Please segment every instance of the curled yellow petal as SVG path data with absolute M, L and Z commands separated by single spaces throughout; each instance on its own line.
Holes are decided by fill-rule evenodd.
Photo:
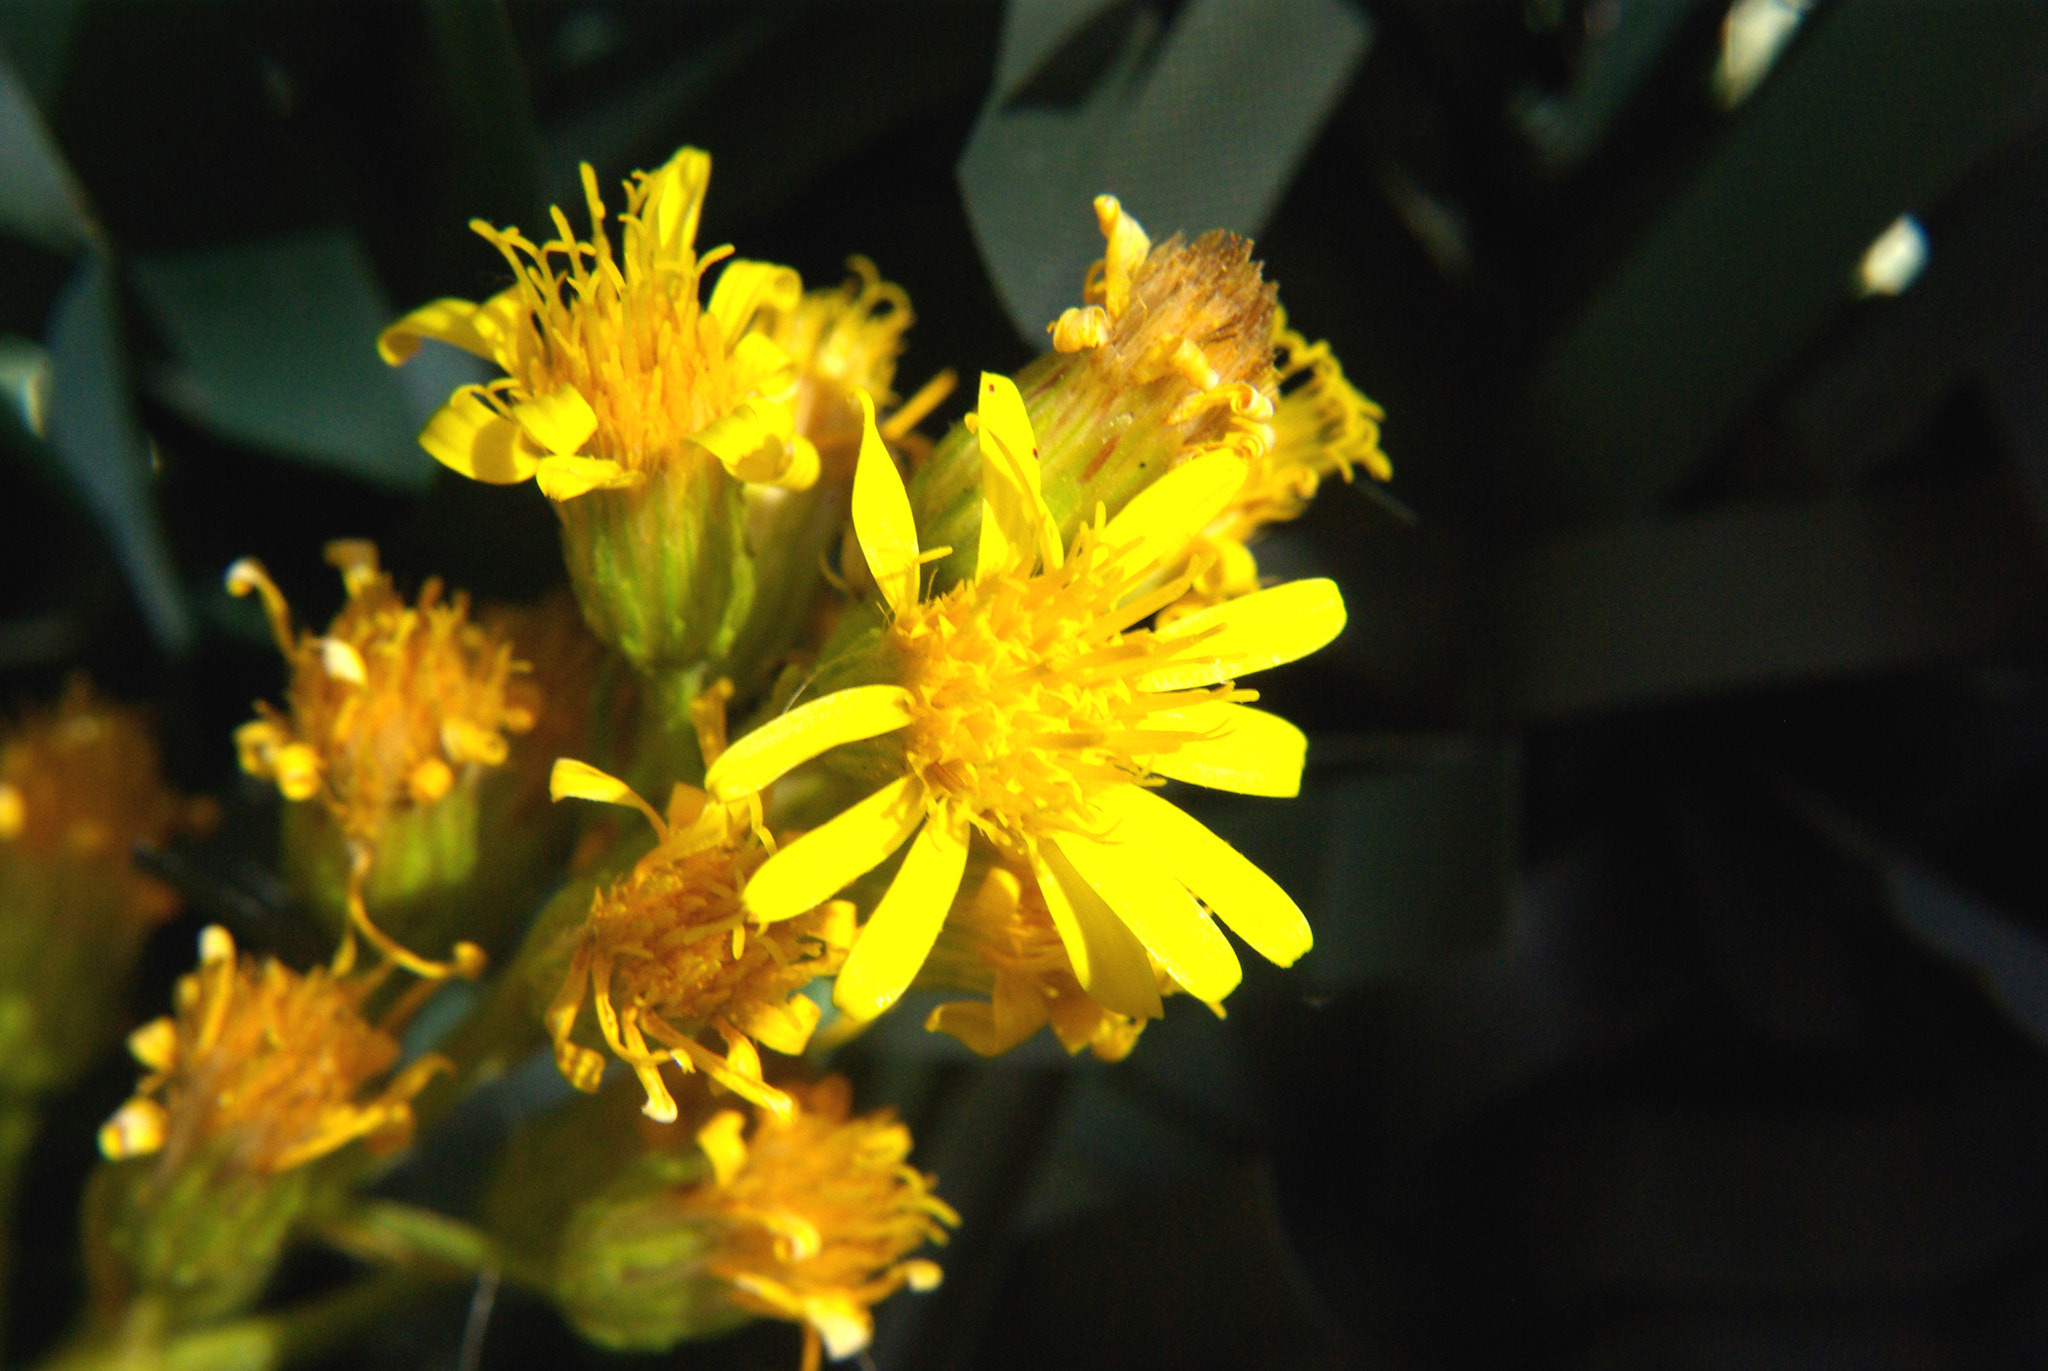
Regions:
M 1063 550 L 1056 523 L 1042 501 L 1037 443 L 1020 394 L 1012 380 L 996 374 L 982 373 L 978 386 L 977 432 L 982 460 L 982 518 L 976 575 L 978 580 L 1009 572 L 1028 572 L 1036 561 L 1055 569 L 1062 564 Z
M 554 455 L 541 459 L 536 468 L 537 483 L 543 494 L 558 502 L 567 501 L 594 490 L 630 488 L 642 480 L 640 473 L 629 471 L 616 462 L 606 459 L 567 455 Z
M 512 405 L 512 417 L 537 443 L 543 450 L 552 455 L 574 455 L 598 428 L 598 418 L 588 402 L 573 386 L 563 385 L 552 392 Z
M 711 1163 L 719 1184 L 730 1184 L 747 1162 L 747 1149 L 742 1136 L 746 1120 L 737 1110 L 723 1110 L 697 1131 L 696 1141 Z
M 495 484 L 514 484 L 533 477 L 542 455 L 522 440 L 521 426 L 489 405 L 476 387 L 460 389 L 429 421 L 417 440 L 430 455 L 447 467 L 473 479 Z
M 798 273 L 789 267 L 751 260 L 733 260 L 723 269 L 705 311 L 718 322 L 728 348 L 744 334 L 758 312 L 765 310 L 781 312 L 793 309 L 802 298 L 802 284 Z
M 692 437 L 694 442 L 712 454 L 736 480 L 802 489 L 815 481 L 818 467 L 815 449 L 795 435 L 793 414 L 784 406 L 776 403 L 748 401 L 740 404 Z
M 1056 842 L 1060 850 L 1144 946 L 1188 992 L 1205 1001 L 1221 1001 L 1241 981 L 1241 967 L 1227 939 L 1195 901 L 1176 881 L 1160 879 L 1161 853 L 1138 842 L 1104 841 L 1077 834 L 1062 834 Z M 1108 809 L 1105 796 L 1097 803 Z M 1132 786 L 1120 790 L 1138 791 Z
M 1141 1019 L 1158 1017 L 1164 1012 L 1156 977 L 1140 940 L 1080 873 L 1057 844 L 1041 844 L 1033 859 L 1040 893 L 1083 989 L 1097 1002 L 1113 1011 Z
M 495 360 L 497 351 L 520 309 L 516 287 L 480 303 L 452 298 L 439 299 L 414 310 L 382 331 L 377 344 L 380 357 L 389 365 L 402 365 L 417 353 L 421 340 L 429 339 L 449 344 L 488 360 Z

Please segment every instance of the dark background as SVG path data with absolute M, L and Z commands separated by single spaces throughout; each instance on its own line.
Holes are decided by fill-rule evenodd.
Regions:
M 1315 738 L 1300 801 L 1187 800 L 1302 900 L 1319 946 L 1290 972 L 1249 962 L 1225 1023 L 1178 1003 L 1123 1066 L 1068 1062 L 1043 1042 L 991 1065 L 919 1033 L 914 1005 L 840 1056 L 865 1106 L 895 1104 L 965 1219 L 940 1291 L 883 1306 L 877 1367 L 2036 1367 L 2048 1352 L 2048 682 L 2041 649 L 2048 588 L 2048 7 L 2019 3 L 1841 0 L 1816 5 L 1753 97 L 1728 111 L 1711 94 L 1725 7 L 1703 0 L 1376 1 L 1370 47 L 1257 241 L 1293 321 L 1384 407 L 1397 508 L 1337 484 L 1261 554 L 1269 570 L 1336 575 L 1353 618 L 1334 648 L 1258 684 Z M 409 444 L 419 403 L 366 352 L 384 315 L 442 293 L 481 298 L 502 276 L 466 219 L 536 226 L 588 157 L 605 185 L 691 141 L 716 159 L 703 236 L 830 283 L 856 250 L 906 287 L 919 312 L 898 389 L 942 368 L 1013 370 L 1033 353 L 990 286 L 954 172 L 989 89 L 1004 13 L 990 4 L 114 3 L 43 3 L 0 11 L 17 90 L 0 235 L 0 328 L 17 372 L 52 377 L 41 431 L 11 408 L 0 462 L 0 697 L 48 698 L 74 666 L 157 710 L 175 779 L 229 798 L 231 835 L 179 860 L 191 910 L 157 938 L 133 1003 L 153 1015 L 208 918 L 265 947 L 264 804 L 234 775 L 229 731 L 280 682 L 258 622 L 215 587 L 234 556 L 260 554 L 309 621 L 340 600 L 321 543 L 372 535 L 407 580 L 436 572 L 485 596 L 530 598 L 562 578 L 552 516 L 533 488 L 485 489 L 440 472 Z M 14 1278 L 15 1360 L 48 1350 L 77 1295 L 75 1203 L 96 1126 L 134 1079 L 113 1053 L 53 1114 L 31 1163 Z M 1071 108 L 1183 7 L 1114 3 L 1055 54 L 1018 103 Z M 609 1366 L 532 1298 L 505 1291 L 484 1331 L 482 1366 Z M 454 1366 L 472 1300 L 436 1297 L 336 1356 L 335 1365 Z M 1929 263 L 1903 295 L 1859 298 L 1852 279 L 1866 244 L 1901 212 L 1924 225 Z M 648 1364 L 793 1367 L 795 1335 L 771 1326 Z M 280 1299 L 344 1277 L 340 1259 L 308 1255 L 280 1276 Z M 17 150 L 39 136 L 73 180 L 51 195 Z M 419 1167 L 481 1165 L 464 1137 L 424 1148 Z

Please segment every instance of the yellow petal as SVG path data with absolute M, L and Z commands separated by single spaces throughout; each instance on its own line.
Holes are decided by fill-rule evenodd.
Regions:
M 640 223 L 653 231 L 655 255 L 659 260 L 674 260 L 693 247 L 711 168 L 711 159 L 706 152 L 685 146 L 660 168 L 646 176 L 647 193 L 639 214 Z
M 771 484 L 801 488 L 815 480 L 817 467 L 813 451 L 807 471 L 795 436 L 793 415 L 785 406 L 764 400 L 743 402 L 691 437 L 693 441 L 711 453 L 735 479 L 758 484 Z
M 1209 917 L 1177 882 L 1161 878 L 1161 871 L 1176 855 L 1118 837 L 1105 841 L 1077 834 L 1064 834 L 1056 841 L 1077 871 L 1183 988 L 1205 1001 L 1222 1000 L 1241 980 L 1241 968 L 1227 940 Z M 1117 787 L 1097 799 L 1099 805 L 1110 796 L 1139 787 Z
M 750 1037 L 771 1050 L 793 1056 L 804 1052 L 821 1016 L 818 1005 L 803 994 L 795 994 L 781 1006 L 756 1002 L 736 1018 L 737 1026 Z
M 872 684 L 835 692 L 777 717 L 735 741 L 706 773 L 705 788 L 718 800 L 730 802 L 756 792 L 795 767 L 839 745 L 874 737 L 908 724 L 910 692 L 898 686 Z
M 1301 658 L 1329 643 L 1342 631 L 1347 616 L 1337 586 L 1326 578 L 1291 582 L 1191 614 L 1158 631 L 1160 640 L 1188 640 L 1179 658 L 1141 678 L 1140 689 L 1163 691 L 1214 684 Z
M 156 1152 L 162 1147 L 168 1131 L 168 1113 L 155 1100 L 138 1098 L 127 1102 L 103 1125 L 98 1134 L 98 1143 L 103 1156 L 115 1161 Z
M 464 387 L 430 419 L 418 440 L 422 448 L 444 465 L 472 479 L 494 484 L 514 484 L 533 477 L 542 455 L 521 441 L 522 427 L 487 404 L 476 387 Z
M 783 312 L 793 309 L 802 297 L 802 284 L 798 273 L 789 267 L 749 260 L 733 260 L 724 268 L 705 310 L 718 322 L 728 349 L 743 335 L 757 313 L 763 309 Z
M 1307 741 L 1300 729 L 1281 717 L 1233 703 L 1211 702 L 1176 710 L 1160 710 L 1147 715 L 1146 726 L 1198 729 L 1208 735 L 1152 760 L 1153 771 L 1173 779 L 1237 793 L 1286 798 L 1298 795 Z
M 893 611 L 901 614 L 918 601 L 919 543 L 909 501 L 900 475 L 876 429 L 872 400 L 864 390 L 855 392 L 863 414 L 863 434 L 852 494 L 852 518 L 867 565 Z
M 1107 241 L 1104 258 L 1103 302 L 1111 319 L 1119 318 L 1126 308 L 1133 275 L 1150 251 L 1150 240 L 1136 219 L 1125 213 L 1115 195 L 1100 195 L 1093 202 L 1100 229 Z
M 1049 844 L 1038 850 L 1034 864 L 1041 893 L 1083 989 L 1098 1003 L 1117 1012 L 1140 1018 L 1157 1018 L 1163 1013 L 1156 977 L 1140 941 L 1059 847 Z
M 628 471 L 617 462 L 606 459 L 567 455 L 553 455 L 541 459 L 536 468 L 537 483 L 543 494 L 557 502 L 567 501 L 594 490 L 627 488 L 639 484 L 641 477 L 636 473 Z
M 127 1039 L 127 1046 L 137 1061 L 157 1072 L 168 1071 L 175 1065 L 179 1055 L 175 1020 L 167 1016 L 153 1020 L 132 1032 Z
M 1196 536 L 1222 511 L 1246 480 L 1246 462 L 1231 453 L 1216 450 L 1172 470 L 1130 500 L 1105 528 L 1100 545 L 1118 550 L 1117 565 L 1133 576 L 1159 563 L 1177 563 Z
M 742 1135 L 746 1119 L 736 1110 L 723 1110 L 697 1131 L 696 1141 L 710 1162 L 719 1185 L 729 1185 L 745 1166 L 748 1153 Z
M 1290 965 L 1313 945 L 1313 933 L 1298 906 L 1272 878 L 1194 818 L 1144 787 L 1120 787 L 1102 796 L 1097 804 L 1117 820 L 1120 833 L 1129 833 L 1128 841 L 1160 855 L 1161 862 L 1258 953 L 1278 965 Z
M 421 339 L 430 339 L 449 344 L 489 360 L 498 360 L 500 346 L 520 315 L 518 292 L 516 287 L 480 303 L 452 298 L 440 299 L 414 310 L 381 332 L 377 344 L 380 357 L 390 365 L 400 365 L 416 355 Z
M 772 397 L 786 393 L 797 379 L 797 366 L 793 358 L 777 343 L 764 333 L 753 332 L 743 335 L 731 349 L 730 364 L 735 392 L 741 395 L 759 395 Z
M 873 1019 L 895 1002 L 925 961 L 961 881 L 968 847 L 965 821 L 944 810 L 929 817 L 910 846 L 903 863 L 868 923 L 861 931 L 834 985 L 834 1003 L 841 1011 L 858 1018 Z
M 980 1056 L 987 1057 L 998 1055 L 1016 1044 L 1002 1040 L 995 1027 L 992 1004 L 980 1001 L 955 1001 L 938 1006 L 928 1015 L 924 1026 L 927 1032 L 942 1032 L 954 1037 Z
M 512 416 L 541 448 L 551 455 L 570 455 L 576 453 L 597 429 L 598 419 L 590 405 L 573 386 L 564 385 L 548 395 L 535 397 L 512 406 Z
M 556 759 L 550 774 L 550 799 L 576 798 L 606 803 L 632 805 L 643 803 L 634 791 L 624 782 L 590 765 L 574 759 L 564 757 Z
M 924 816 L 925 792 L 908 776 L 891 783 L 779 851 L 757 870 L 742 896 L 747 910 L 765 921 L 791 917 L 811 909 L 884 860 L 907 840 Z
M 982 372 L 978 390 L 977 433 L 980 448 L 983 497 L 981 528 L 977 559 L 977 580 L 1014 571 L 1026 572 L 1041 558 L 1049 568 L 1061 565 L 1062 550 L 1055 523 L 1041 498 L 1038 447 L 1019 391 L 1007 377 Z
M 872 1336 L 872 1318 L 866 1307 L 849 1294 L 834 1292 L 802 1297 L 803 1319 L 819 1333 L 829 1360 L 838 1361 L 851 1357 L 867 1346 Z

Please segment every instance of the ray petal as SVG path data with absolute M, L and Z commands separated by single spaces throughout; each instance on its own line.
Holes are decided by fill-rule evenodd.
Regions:
M 841 744 L 879 736 L 909 723 L 910 692 L 896 685 L 870 685 L 838 691 L 801 706 L 766 723 L 733 742 L 708 771 L 704 787 L 719 800 L 729 802 L 754 793 L 797 766 Z
M 860 1019 L 873 1019 L 895 1002 L 925 961 L 960 884 L 968 849 L 966 823 L 948 811 L 932 813 L 911 843 L 903 863 L 868 923 L 863 927 L 834 985 L 834 1003 L 841 1011 Z
M 1160 641 L 1187 640 L 1183 651 L 1140 680 L 1140 689 L 1166 691 L 1214 684 L 1304 657 L 1329 643 L 1342 631 L 1347 617 L 1337 585 L 1325 578 L 1286 583 L 1188 615 L 1158 632 Z
M 812 909 L 885 859 L 906 841 L 924 817 L 925 791 L 909 776 L 889 784 L 777 852 L 754 873 L 742 897 L 747 910 L 765 921 L 792 917 Z
M 1106 794 L 1100 804 L 1120 821 L 1120 829 L 1130 833 L 1130 840 L 1158 853 L 1172 872 L 1258 953 L 1279 966 L 1290 965 L 1312 946 L 1313 934 L 1299 907 L 1271 877 L 1199 821 L 1148 789 L 1132 786 Z
M 1151 761 L 1154 772 L 1173 779 L 1242 794 L 1287 798 L 1299 795 L 1307 741 L 1300 729 L 1277 715 L 1229 702 L 1206 702 L 1181 709 L 1155 711 L 1146 717 L 1147 728 L 1169 727 L 1203 731 L 1203 736 Z
M 1224 999 L 1241 979 L 1241 967 L 1226 938 L 1196 902 L 1177 882 L 1161 879 L 1159 867 L 1173 856 L 1141 843 L 1117 839 L 1103 840 L 1072 833 L 1060 835 L 1056 842 L 1077 871 L 1183 988 L 1206 1002 Z M 1101 799 L 1138 786 L 1106 791 Z

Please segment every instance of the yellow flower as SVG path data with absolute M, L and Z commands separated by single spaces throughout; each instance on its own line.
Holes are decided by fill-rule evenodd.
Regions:
M 1271 422 L 1272 442 L 1263 451 L 1249 451 L 1247 480 L 1204 533 L 1199 547 L 1215 557 L 1185 600 L 1166 614 L 1165 619 L 1258 589 L 1257 567 L 1249 546 L 1268 524 L 1299 518 L 1326 478 L 1335 473 L 1348 483 L 1361 465 L 1373 480 L 1390 481 L 1393 468 L 1379 446 L 1381 408 L 1350 385 L 1326 342 L 1308 343 L 1302 335 L 1287 327 L 1284 312 L 1275 308 L 1273 339 L 1279 357 L 1279 399 Z
M 1070 1055 L 1086 1048 L 1105 1061 L 1123 1060 L 1133 1049 L 1146 1021 L 1105 1008 L 1082 990 L 1035 879 L 1000 865 L 989 870 L 973 894 L 955 904 L 916 983 L 920 986 L 972 990 L 988 996 L 984 1001 L 954 1001 L 933 1009 L 925 1028 L 950 1034 L 983 1056 L 995 1056 L 1023 1043 L 1048 1024 Z M 1162 997 L 1180 989 L 1155 960 L 1152 968 Z
M 130 867 L 135 843 L 159 844 L 174 832 L 210 826 L 214 811 L 210 802 L 182 800 L 162 782 L 155 743 L 141 713 L 105 703 L 83 677 L 74 677 L 54 712 L 25 715 L 0 741 L 0 851 L 30 859 L 85 862 L 131 871 L 129 914 L 142 925 L 158 922 L 177 909 L 175 893 Z
M 803 1051 L 820 1017 L 818 1006 L 800 992 L 813 978 L 837 971 L 853 935 L 853 907 L 835 900 L 773 925 L 749 918 L 740 901 L 741 887 L 774 849 L 773 839 L 760 825 L 757 803 L 717 804 L 695 787 L 676 785 L 664 818 L 622 782 L 582 763 L 563 758 L 555 764 L 552 793 L 638 807 L 655 827 L 659 842 L 623 879 L 599 890 L 581 927 L 564 984 L 545 1015 L 561 1072 L 581 1090 L 596 1091 L 605 1065 L 600 1054 L 571 1040 L 585 997 L 592 998 L 605 1045 L 635 1071 L 647 1095 L 645 1113 L 662 1122 L 674 1122 L 678 1107 L 660 1077 L 660 1064 L 670 1059 L 684 1071 L 702 1070 L 717 1083 L 777 1114 L 791 1110 L 790 1097 L 764 1081 L 756 1043 L 792 1055 Z M 696 1039 L 711 1030 L 726 1044 L 723 1058 Z
M 150 729 L 141 711 L 110 705 L 81 677 L 71 679 L 56 709 L 26 712 L 0 735 L 0 1108 L 75 1080 L 119 1028 L 122 996 L 130 969 L 150 931 L 178 909 L 178 896 L 133 861 L 136 845 L 159 845 L 175 833 L 205 828 L 215 817 L 211 801 L 182 799 L 163 782 Z
M 1221 450 L 1186 464 L 1146 488 L 1113 519 L 1085 525 L 1066 549 L 1039 492 L 1031 428 L 1015 385 L 984 374 L 979 398 L 983 504 L 975 576 L 934 598 L 919 598 L 920 565 L 944 550 L 921 550 L 903 485 L 870 421 L 854 489 L 854 524 L 891 616 L 879 650 L 886 682 L 843 689 L 794 709 L 735 742 L 706 775 L 712 795 L 730 801 L 841 745 L 877 738 L 882 788 L 770 858 L 745 890 L 747 908 L 771 920 L 803 911 L 908 844 L 903 862 L 837 978 L 834 1003 L 855 1018 L 873 1017 L 895 1000 L 926 958 L 962 877 L 971 832 L 1032 869 L 1080 984 L 1097 1003 L 1130 1017 L 1157 1017 L 1161 1005 L 1151 957 L 1198 999 L 1217 1003 L 1238 983 L 1241 969 L 1211 910 L 1266 958 L 1289 965 L 1312 943 L 1299 908 L 1261 870 L 1150 788 L 1157 776 L 1267 796 L 1297 793 L 1306 739 L 1283 719 L 1248 708 L 1231 678 L 1305 656 L 1334 638 L 1345 621 L 1340 595 L 1328 580 L 1291 583 L 1192 615 L 1158 632 L 1135 627 L 1184 592 L 1185 577 L 1152 589 L 1244 480 L 1245 462 Z
M 455 345 L 501 366 L 504 379 L 459 390 L 423 430 L 420 442 L 438 461 L 467 476 L 497 484 L 535 479 L 551 500 L 568 501 L 592 490 L 632 487 L 667 464 L 713 459 L 738 480 L 802 488 L 817 476 L 817 452 L 795 430 L 791 404 L 797 376 L 787 352 L 751 325 L 762 310 L 790 310 L 802 292 L 797 273 L 787 268 L 737 259 L 727 264 L 707 304 L 699 302 L 702 273 L 731 249 L 697 255 L 694 244 L 711 165 L 707 153 L 685 147 L 656 172 L 635 172 L 628 182 L 618 253 L 604 230 L 606 211 L 591 166 L 581 168 L 592 236 L 578 241 L 559 208 L 551 211 L 557 237 L 537 246 L 518 232 L 473 220 L 471 227 L 501 251 L 516 277 L 515 285 L 481 303 L 442 298 L 387 327 L 378 344 L 383 359 L 397 366 L 414 355 L 423 337 Z
M 818 447 L 824 468 L 851 477 L 863 431 L 855 393 L 865 390 L 891 415 L 880 425 L 884 439 L 897 443 L 952 390 L 956 378 L 950 370 L 937 375 L 900 408 L 891 390 L 903 337 L 915 318 L 903 288 L 881 280 L 873 262 L 856 255 L 847 263 L 854 274 L 837 289 L 807 291 L 792 310 L 763 313 L 760 327 L 796 362 L 799 378 L 794 401 L 795 427 Z
M 409 1141 L 413 1127 L 412 1100 L 447 1061 L 434 1055 L 418 1059 L 372 1095 L 367 1092 L 399 1060 L 400 1046 L 391 1033 L 364 1020 L 362 1003 L 384 980 L 384 970 L 348 979 L 318 968 L 302 975 L 273 960 L 238 959 L 228 932 L 213 925 L 201 932 L 199 969 L 178 981 L 175 1015 L 154 1020 L 130 1035 L 130 1050 L 151 1073 L 99 1133 L 100 1150 L 111 1160 L 164 1152 L 164 1166 L 174 1169 L 205 1145 L 221 1140 L 238 1166 L 252 1173 L 273 1174 L 301 1166 L 361 1138 L 380 1150 Z
M 921 1291 L 936 1287 L 942 1275 L 935 1263 L 909 1256 L 927 1242 L 942 1242 L 959 1217 L 931 1191 L 933 1180 L 904 1164 L 912 1145 L 909 1131 L 885 1111 L 849 1120 L 850 1093 L 845 1080 L 832 1076 L 809 1089 L 788 1117 L 761 1113 L 749 1138 L 739 1112 L 723 1111 L 698 1131 L 698 1141 L 713 1166 L 715 1179 L 691 1191 L 683 1201 L 683 1222 L 699 1222 L 713 1235 L 704 1270 L 729 1286 L 733 1303 L 751 1312 L 800 1323 L 806 1329 L 805 1371 L 816 1371 L 820 1346 L 834 1361 L 860 1352 L 872 1338 L 872 1306 L 904 1286 Z
M 446 972 L 398 947 L 371 923 L 362 905 L 362 884 L 388 820 L 400 811 L 434 806 L 474 773 L 506 761 L 509 734 L 523 733 L 534 725 L 539 705 L 508 640 L 470 621 L 467 596 L 444 601 L 439 580 L 427 581 L 416 604 L 408 606 L 379 567 L 373 545 L 353 540 L 329 543 L 326 558 L 341 571 L 349 599 L 324 634 L 294 633 L 287 603 L 260 563 L 246 557 L 229 568 L 226 586 L 236 595 L 259 594 L 276 640 L 290 667 L 289 714 L 259 702 L 259 716 L 235 732 L 241 767 L 250 774 L 273 781 L 288 800 L 319 800 L 344 835 L 351 853 L 350 922 L 381 950 L 420 975 Z M 473 975 L 480 952 L 458 948 L 458 969 Z

